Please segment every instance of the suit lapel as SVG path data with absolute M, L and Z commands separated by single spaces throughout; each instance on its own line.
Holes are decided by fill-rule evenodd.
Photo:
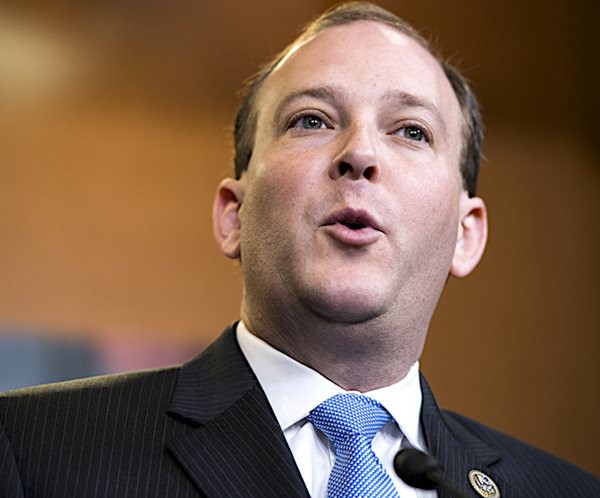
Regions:
M 425 379 L 421 376 L 421 383 L 423 395 L 423 401 L 421 417 L 427 445 L 429 451 L 438 461 L 444 470 L 446 478 L 460 491 L 466 496 L 480 496 L 473 489 L 469 482 L 468 475 L 471 470 L 478 470 L 491 477 L 498 486 L 503 497 L 510 497 L 510 485 L 506 480 L 494 472 L 494 465 L 500 461 L 501 456 L 484 442 L 452 418 L 442 412 L 439 408 Z M 439 492 L 439 498 L 452 498 L 444 492 Z
M 185 434 L 169 442 L 168 446 L 172 453 L 199 488 L 209 497 L 237 496 L 250 497 L 309 497 L 292 455 L 265 395 L 242 355 L 231 327 L 214 343 L 198 357 L 183 366 L 169 411 L 173 416 L 185 419 L 190 427 Z
M 170 451 L 203 493 L 209 497 L 262 497 L 269 498 L 309 496 L 290 451 L 265 395 L 241 353 L 234 334 L 234 327 L 229 327 L 219 339 L 197 357 L 183 366 L 169 410 L 170 414 L 187 422 L 188 428 L 185 434 L 167 443 Z M 423 397 L 421 419 L 429 451 L 440 463 L 447 477 L 457 489 L 467 496 L 478 496 L 469 484 L 468 475 L 471 470 L 479 470 L 490 476 L 500 488 L 503 498 L 511 495 L 509 483 L 494 472 L 494 466 L 501 458 L 499 454 L 453 419 L 440 410 L 425 379 L 421 378 Z M 439 498 L 451 498 L 445 492 L 439 492 Z

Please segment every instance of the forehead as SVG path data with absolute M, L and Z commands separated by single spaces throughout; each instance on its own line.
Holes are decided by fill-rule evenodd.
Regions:
M 326 29 L 308 41 L 293 47 L 264 82 L 257 96 L 256 107 L 259 119 L 289 95 L 309 88 L 328 87 L 339 89 L 349 102 L 368 104 L 383 102 L 382 96 L 402 92 L 432 103 L 445 121 L 444 125 L 460 128 L 461 116 L 459 103 L 438 61 L 418 42 L 401 32 L 387 25 L 371 21 L 356 21 L 351 23 Z

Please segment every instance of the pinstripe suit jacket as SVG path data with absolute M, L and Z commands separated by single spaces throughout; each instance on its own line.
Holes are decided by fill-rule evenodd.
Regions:
M 183 366 L 41 386 L 0 395 L 0 498 L 43 498 L 198 497 L 309 497 L 293 458 L 266 398 L 239 349 L 231 326 L 219 339 L 196 358 Z M 478 468 L 493 478 L 500 488 L 502 497 L 581 497 L 600 496 L 600 481 L 572 465 L 460 416 L 439 410 L 424 379 L 422 421 L 429 449 L 441 463 L 449 479 L 468 496 L 477 496 L 468 484 L 467 473 Z

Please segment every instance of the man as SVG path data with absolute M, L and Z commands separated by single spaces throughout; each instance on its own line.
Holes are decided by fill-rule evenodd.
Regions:
M 447 479 L 465 496 L 600 496 L 600 481 L 578 468 L 462 417 L 439 410 L 425 381 L 419 378 L 418 363 L 431 317 L 448 275 L 464 277 L 477 265 L 486 243 L 486 206 L 475 194 L 481 132 L 476 102 L 464 80 L 451 67 L 441 64 L 421 37 L 394 15 L 368 4 L 348 4 L 325 14 L 256 77 L 245 94 L 236 124 L 236 178 L 222 181 L 214 205 L 214 233 L 225 255 L 241 261 L 244 286 L 241 319 L 197 358 L 180 367 L 65 383 L 4 394 L 0 402 L 0 493 L 2 497 L 143 497 L 432 496 L 407 486 L 393 473 L 393 458 L 402 447 L 425 450 L 440 461 Z M 339 438 L 340 427 L 365 418 L 371 434 Z

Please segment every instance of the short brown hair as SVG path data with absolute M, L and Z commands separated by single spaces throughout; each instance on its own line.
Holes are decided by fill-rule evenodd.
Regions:
M 433 55 L 440 64 L 459 102 L 463 117 L 463 141 L 460 157 L 460 169 L 463 180 L 463 186 L 471 196 L 475 196 L 483 135 L 483 126 L 478 102 L 469 84 L 459 71 L 446 61 L 433 50 L 431 44 L 409 24 L 390 12 L 369 2 L 348 2 L 328 10 L 308 25 L 296 39 L 253 76 L 248 82 L 243 92 L 234 127 L 234 159 L 235 177 L 239 179 L 248 167 L 253 151 L 257 118 L 255 106 L 256 97 L 263 83 L 293 47 L 315 36 L 324 30 L 358 21 L 373 21 L 390 26 L 416 41 Z

